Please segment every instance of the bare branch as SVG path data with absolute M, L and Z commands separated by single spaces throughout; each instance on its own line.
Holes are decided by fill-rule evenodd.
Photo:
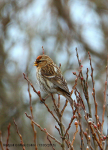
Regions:
M 2 135 L 1 134 L 2 134 L 0 130 L 0 140 L 1 149 L 4 150 L 2 140 Z
M 24 142 L 23 141 L 22 136 L 19 131 L 16 123 L 14 119 L 13 120 L 16 127 L 17 133 L 18 134 L 20 138 L 20 142 L 22 146 L 23 150 L 25 150 Z
M 40 130 L 44 132 L 56 142 L 60 145 L 61 145 L 60 141 L 59 141 L 54 137 L 48 133 L 46 129 L 44 129 L 38 124 L 34 121 L 32 120 L 33 123 L 39 128 L 40 128 Z M 31 120 L 31 117 L 26 113 L 25 113 L 27 117 Z

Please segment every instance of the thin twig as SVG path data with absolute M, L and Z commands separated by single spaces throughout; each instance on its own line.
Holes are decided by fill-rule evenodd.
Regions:
M 53 96 L 53 94 L 51 94 L 51 95 L 55 109 L 56 113 L 58 117 L 58 119 L 61 115 L 61 114 L 57 105 L 56 104 L 55 100 Z
M 63 108 L 61 111 L 61 116 L 62 116 L 66 107 L 68 103 L 68 100 L 66 100 Z
M 107 106 L 106 106 L 106 110 L 107 110 L 107 129 L 106 129 L 107 131 L 106 131 L 107 132 L 107 136 L 106 136 L 106 149 L 105 150 L 108 150 L 108 100 L 107 100 Z M 107 55 L 107 67 L 108 67 L 108 55 Z M 107 70 L 107 76 L 106 77 L 108 77 L 108 70 Z M 107 96 L 108 97 L 108 95 Z M 108 98 L 107 98 L 108 99 Z
M 105 84 L 104 97 L 103 108 L 102 119 L 101 132 L 102 133 L 103 133 L 103 129 L 104 119 L 105 110 L 106 102 L 106 97 L 107 85 L 107 65 L 106 67 L 106 79 Z
M 27 81 L 31 86 L 32 87 L 34 92 L 39 96 L 39 94 L 35 89 L 33 85 L 29 80 L 27 76 L 26 78 L 26 76 L 23 72 L 24 79 L 27 80 Z
M 53 150 L 55 150 L 51 141 L 47 135 L 47 138 Z
M 95 108 L 95 112 L 96 124 L 98 123 L 97 119 L 98 121 L 97 114 L 97 104 L 95 96 L 95 89 L 94 85 L 95 81 L 94 83 L 93 73 L 93 69 L 94 70 L 92 66 L 91 57 L 89 51 L 88 53 L 90 62 L 91 70 L 91 74 L 92 82 L 93 90 L 92 94 L 94 99 Z
M 72 121 L 76 118 L 75 114 L 71 119 L 68 127 L 66 130 L 66 131 L 64 135 L 64 139 L 66 137 L 67 133 L 68 132 L 70 128 L 72 123 L 74 122 Z
M 86 95 L 85 96 L 86 98 L 89 111 L 90 117 L 92 117 L 91 108 L 91 106 L 89 100 L 88 87 L 88 71 L 89 71 L 87 67 L 86 78 L 86 83 L 85 81 L 86 87 Z
M 2 134 L 0 130 L 0 140 L 1 149 L 4 150 L 2 140 L 2 135 L 1 134 Z
M 43 54 L 44 56 L 44 49 L 42 45 Z
M 60 95 L 58 93 L 58 108 L 60 108 Z
M 94 83 L 95 85 L 93 74 L 93 70 L 94 70 L 92 66 L 91 57 L 89 51 L 88 53 L 90 62 L 91 72 L 92 84 L 93 90 L 92 95 L 94 100 L 95 108 L 95 112 L 96 124 L 98 124 L 98 120 L 97 109 L 97 104 L 95 96 L 95 90 Z M 96 141 L 95 143 L 95 139 L 93 135 L 92 133 L 92 135 L 95 149 L 97 149 L 97 146 L 98 148 Z
M 77 118 L 79 122 L 78 122 L 80 129 L 80 133 L 81 145 L 80 149 L 83 150 L 84 148 L 83 134 L 82 124 L 81 119 L 82 117 L 79 110 L 79 103 L 78 105 L 80 99 L 82 103 L 82 104 L 83 111 L 85 108 L 85 106 L 83 106 L 84 105 L 82 100 L 81 99 L 80 95 L 79 98 L 76 93 L 77 89 L 75 92 L 75 93 L 77 100 L 77 104 L 76 109 L 78 116 Z
M 32 106 L 31 95 L 29 85 L 29 81 L 28 84 L 28 90 L 30 103 L 30 109 L 32 117 L 33 119 L 33 110 Z
M 13 120 L 16 127 L 17 133 L 18 134 L 20 138 L 20 142 L 22 146 L 23 150 L 25 150 L 24 142 L 23 141 L 22 136 L 19 131 L 16 123 L 14 119 Z
M 95 141 L 96 141 L 101 150 L 103 150 L 101 142 L 99 141 L 97 137 L 95 132 L 94 131 L 92 124 L 90 122 L 90 128 Z
M 62 122 L 62 117 L 61 113 L 58 108 L 55 102 L 55 100 L 52 94 L 51 94 L 54 105 L 56 112 L 57 115 L 59 119 L 59 124 L 58 124 L 60 127 L 61 134 L 62 142 L 62 150 L 65 150 L 65 144 L 64 131 L 64 126 Z
M 91 150 L 94 150 L 92 146 L 91 145 L 91 139 L 90 135 L 86 132 L 83 132 L 83 134 L 84 134 L 87 141 L 87 145 L 89 146 Z
M 108 150 L 108 102 L 107 104 L 107 130 L 106 143 L 106 150 Z
M 9 138 L 10 134 L 10 128 L 11 124 L 9 123 L 7 130 L 8 128 L 8 135 L 6 145 L 6 150 L 9 150 L 8 147 Z
M 36 126 L 40 128 L 40 130 L 44 132 L 56 142 L 61 146 L 61 142 L 59 141 L 54 137 L 48 133 L 46 129 L 44 129 L 38 124 L 34 121 L 32 119 L 32 121 Z M 31 116 L 29 116 L 25 111 L 26 116 L 31 120 Z
M 37 150 L 37 143 L 36 136 L 37 138 L 37 133 L 35 129 L 34 125 L 31 120 L 31 124 L 34 134 L 34 138 L 35 150 Z M 28 90 L 30 103 L 30 109 L 32 118 L 33 120 L 33 110 L 32 106 L 31 95 L 29 85 L 29 81 L 28 84 Z
M 81 60 L 79 58 L 78 52 L 76 48 L 76 53 L 79 65 L 80 69 L 79 67 L 79 75 L 78 75 L 80 78 L 81 84 L 85 98 L 86 99 L 89 111 L 90 117 L 92 117 L 91 110 L 91 106 L 89 102 L 88 88 L 88 67 L 87 69 L 86 76 L 86 80 L 85 80 L 83 75 L 82 68 L 83 66 L 81 64 Z
M 73 148 L 73 145 L 76 135 L 78 132 L 78 123 L 77 122 L 75 123 L 76 129 L 76 130 L 73 136 L 73 141 L 72 139 L 71 145 Z
M 75 88 L 76 88 L 78 79 L 78 75 L 76 79 L 75 78 L 75 83 L 71 91 L 70 95 L 72 95 Z
M 60 137 L 61 135 L 60 130 L 55 124 L 55 127 L 59 133 Z

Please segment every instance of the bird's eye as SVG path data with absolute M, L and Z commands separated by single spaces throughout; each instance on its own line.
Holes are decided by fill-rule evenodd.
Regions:
M 40 60 L 36 60 L 37 63 L 43 62 Z

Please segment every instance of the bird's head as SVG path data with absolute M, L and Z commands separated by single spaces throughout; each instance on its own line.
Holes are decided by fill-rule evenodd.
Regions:
M 53 61 L 49 56 L 45 55 L 39 55 L 36 59 L 35 63 L 34 61 L 34 66 L 39 67 L 43 67 L 47 65 L 48 64 L 53 63 Z

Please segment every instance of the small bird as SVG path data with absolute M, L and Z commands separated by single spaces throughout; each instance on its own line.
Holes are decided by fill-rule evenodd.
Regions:
M 42 90 L 49 94 L 54 94 L 54 93 L 62 95 L 69 101 L 72 108 L 73 108 L 73 99 L 71 97 L 69 90 L 67 86 L 67 83 L 62 74 L 59 67 L 57 66 L 49 56 L 42 54 L 44 55 L 39 55 L 36 59 L 35 63 L 34 61 L 34 66 L 36 66 L 37 67 L 36 74 L 38 82 L 39 85 Z

